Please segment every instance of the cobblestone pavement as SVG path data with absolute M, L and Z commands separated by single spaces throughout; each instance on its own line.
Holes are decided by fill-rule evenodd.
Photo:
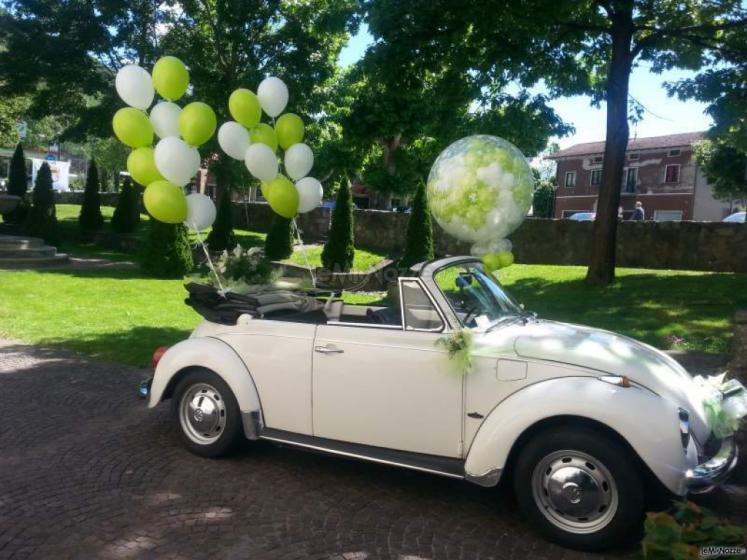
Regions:
M 98 362 L 57 351 L 0 341 L 0 558 L 114 558 L 325 559 L 338 560 L 391 559 L 566 559 L 603 558 L 560 549 L 537 538 L 517 513 L 515 503 L 506 489 L 481 489 L 468 483 L 375 465 L 310 454 L 263 443 L 250 445 L 230 459 L 210 460 L 194 457 L 180 446 L 165 405 L 151 412 L 134 394 L 143 370 Z M 635 549 L 605 556 L 609 558 L 636 557 Z

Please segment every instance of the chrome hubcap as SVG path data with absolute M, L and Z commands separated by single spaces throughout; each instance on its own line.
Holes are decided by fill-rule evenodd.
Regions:
M 566 531 L 582 534 L 598 531 L 608 524 L 615 515 L 618 504 L 618 492 L 613 478 L 606 467 L 595 458 L 583 452 L 563 450 L 554 452 L 544 457 L 534 469 L 532 477 L 532 489 L 534 498 L 540 510 L 551 523 Z
M 184 394 L 180 403 L 179 412 L 180 422 L 182 429 L 191 440 L 202 445 L 211 444 L 219 438 L 225 428 L 226 422 L 226 414 L 225 401 L 217 390 L 207 383 L 198 383 L 191 386 Z

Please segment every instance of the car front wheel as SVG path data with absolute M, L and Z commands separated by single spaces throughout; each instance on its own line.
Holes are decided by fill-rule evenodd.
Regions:
M 521 451 L 516 466 L 514 484 L 518 502 L 525 516 L 552 540 L 568 547 L 586 550 L 597 550 L 622 544 L 636 536 L 640 530 L 644 507 L 642 482 L 638 465 L 625 447 L 602 431 L 578 428 L 562 428 L 542 433 L 530 441 Z
M 213 372 L 205 369 L 198 369 L 189 372 L 179 381 L 175 389 L 172 404 L 172 411 L 179 428 L 185 446 L 195 454 L 206 457 L 216 457 L 229 453 L 239 442 L 243 433 L 238 405 L 231 390 L 222 378 Z

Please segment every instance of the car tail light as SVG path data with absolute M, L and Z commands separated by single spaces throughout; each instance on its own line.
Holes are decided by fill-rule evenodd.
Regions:
M 154 370 L 163 356 L 169 348 L 168 346 L 163 346 L 156 348 L 153 354 L 151 364 L 151 366 Z

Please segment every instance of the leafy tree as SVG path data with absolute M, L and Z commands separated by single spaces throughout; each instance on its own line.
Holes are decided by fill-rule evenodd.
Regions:
M 160 47 L 165 51 L 180 57 L 190 64 L 190 76 L 196 98 L 209 104 L 216 111 L 219 123 L 230 120 L 226 101 L 231 92 L 240 86 L 254 90 L 265 76 L 274 75 L 284 80 L 290 89 L 290 101 L 286 110 L 300 115 L 310 126 L 306 142 L 314 147 L 316 139 L 313 121 L 319 114 L 323 102 L 329 95 L 329 88 L 337 73 L 337 58 L 356 24 L 354 14 L 358 6 L 357 0 L 310 0 L 302 2 L 281 2 L 277 0 L 265 0 L 249 3 L 238 0 L 188 0 L 180 3 L 181 10 L 167 11 L 168 31 L 161 40 Z M 252 180 L 242 164 L 223 154 L 214 140 L 202 148 L 204 154 L 217 154 L 211 165 L 220 197 L 226 191 L 235 192 Z M 224 230 L 230 230 L 231 212 L 223 212 Z M 227 239 L 218 246 L 234 246 Z
M 116 107 L 121 105 L 112 86 L 113 75 L 122 65 L 132 62 L 151 64 L 156 58 L 158 37 L 155 26 L 162 21 L 167 8 L 158 0 L 94 0 L 83 2 L 60 2 L 56 0 L 16 0 L 4 3 L 8 8 L 0 14 L 0 25 L 4 47 L 0 63 L 0 96 L 29 95 L 30 102 L 27 113 L 32 119 L 53 115 L 67 117 L 63 138 L 83 140 L 90 134 L 101 137 L 111 136 L 110 121 Z
M 28 206 L 25 199 L 28 186 L 28 177 L 25 157 L 22 144 L 19 142 L 16 146 L 10 164 L 8 183 L 7 188 L 8 194 L 18 196 L 22 199 L 16 209 L 9 213 L 3 215 L 3 221 L 14 224 L 20 224 L 24 222 L 28 210 Z
M 533 194 L 533 217 L 549 218 L 553 217 L 554 201 L 554 195 L 555 193 L 552 182 L 547 180 L 538 180 Z
M 224 190 L 220 196 L 217 210 L 216 219 L 208 236 L 206 242 L 211 251 L 220 251 L 233 249 L 237 243 L 232 226 L 232 219 L 233 207 L 230 190 Z
M 434 258 L 433 240 L 431 215 L 428 206 L 425 182 L 420 181 L 414 198 L 407 229 L 405 253 L 400 263 L 401 268 L 409 269 L 413 265 L 421 262 L 430 260 Z
M 118 233 L 127 234 L 134 232 L 137 228 L 140 222 L 139 193 L 128 176 L 124 182 L 120 191 L 119 198 L 111 220 L 112 229 Z
M 100 186 L 97 166 L 95 160 L 91 159 L 89 163 L 84 193 L 83 201 L 79 216 L 79 222 L 81 229 L 89 231 L 99 231 L 103 226 L 104 222 L 100 207 Z
M 719 2 L 652 0 L 526 0 L 520 3 L 509 0 L 489 0 L 471 3 L 454 3 L 447 0 L 414 0 L 407 2 L 368 2 L 367 19 L 374 35 L 383 45 L 410 44 L 409 56 L 398 53 L 409 63 L 405 72 L 396 64 L 390 72 L 396 77 L 416 75 L 421 68 L 436 72 L 449 67 L 453 76 L 465 70 L 479 88 L 478 105 L 489 107 L 509 83 L 526 89 L 542 80 L 549 95 L 591 94 L 593 103 L 606 102 L 607 114 L 603 177 L 600 190 L 594 239 L 587 278 L 589 283 L 606 284 L 614 279 L 616 227 L 625 151 L 629 135 L 629 83 L 631 71 L 636 64 L 645 64 L 654 72 L 675 68 L 699 69 L 716 61 L 716 53 L 727 47 L 727 37 L 745 30 L 745 9 L 740 0 L 723 0 Z M 541 104 L 543 96 L 535 96 Z
M 43 238 L 47 244 L 54 245 L 60 242 L 54 197 L 52 174 L 49 166 L 45 161 L 40 168 L 37 173 L 32 196 L 32 205 L 26 218 L 25 229 L 29 235 Z
M 271 260 L 280 260 L 285 259 L 291 256 L 293 252 L 293 236 L 291 224 L 292 220 L 274 214 L 272 220 L 271 228 L 265 240 L 265 257 Z
M 149 229 L 147 238 L 141 254 L 141 268 L 150 275 L 161 278 L 181 278 L 192 269 L 194 265 L 192 253 L 186 228 L 181 224 L 167 224 L 151 218 L 149 222 Z
M 725 143 L 711 140 L 705 140 L 695 145 L 695 158 L 712 186 L 714 195 L 718 199 L 728 201 L 747 199 L 747 154 Z
M 335 207 L 332 213 L 332 219 L 327 241 L 322 251 L 321 258 L 323 266 L 327 269 L 334 272 L 348 272 L 352 266 L 354 258 L 354 239 L 352 198 L 349 185 L 345 185 L 339 188 L 336 199 Z

